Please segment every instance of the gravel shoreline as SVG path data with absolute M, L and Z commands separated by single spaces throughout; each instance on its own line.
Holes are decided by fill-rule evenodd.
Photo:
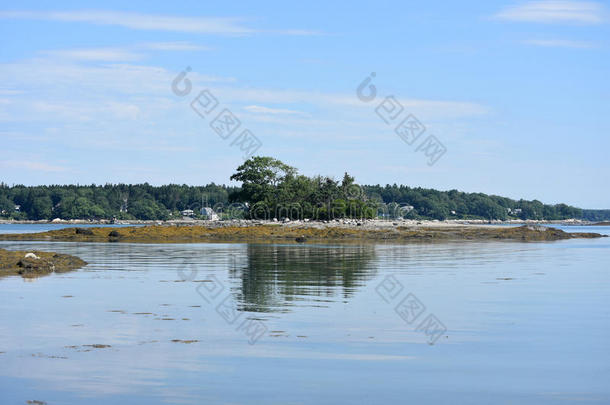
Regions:
M 246 220 L 242 219 L 220 220 L 202 220 L 186 219 L 162 221 L 130 220 L 62 220 L 56 219 L 52 221 L 42 220 L 38 221 L 28 220 L 19 221 L 11 220 L 0 220 L 0 224 L 38 224 L 81 225 L 146 225 L 169 226 L 203 226 L 211 228 L 226 227 L 242 227 L 262 225 L 280 225 L 288 227 L 303 226 L 318 228 L 335 227 L 349 228 L 354 227 L 370 230 L 380 230 L 398 227 L 426 227 L 481 226 L 532 225 L 541 225 L 548 224 L 568 226 L 583 226 L 596 225 L 596 222 L 574 219 L 570 219 L 559 221 L 533 220 L 509 220 L 505 221 L 497 220 L 412 220 L 399 219 L 393 220 L 367 219 L 363 220 L 353 219 L 340 219 L 324 221 L 302 220 Z

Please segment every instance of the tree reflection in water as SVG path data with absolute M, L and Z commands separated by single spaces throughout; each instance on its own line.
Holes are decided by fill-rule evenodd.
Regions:
M 249 244 L 245 256 L 232 255 L 230 262 L 230 276 L 233 282 L 232 288 L 239 310 L 254 312 L 288 312 L 289 307 L 314 303 L 315 306 L 325 306 L 325 303 L 336 301 L 340 297 L 344 300 L 349 299 L 357 289 L 375 276 L 376 270 L 371 264 L 375 256 L 374 246 L 329 246 Z

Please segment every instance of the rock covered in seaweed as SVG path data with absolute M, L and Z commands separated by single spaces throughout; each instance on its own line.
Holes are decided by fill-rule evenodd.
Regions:
M 65 272 L 75 270 L 88 264 L 81 259 L 71 255 L 48 252 L 34 252 L 12 251 L 0 249 L 0 276 L 13 275 L 20 275 L 27 278 L 32 277 L 37 277 L 57 272 Z

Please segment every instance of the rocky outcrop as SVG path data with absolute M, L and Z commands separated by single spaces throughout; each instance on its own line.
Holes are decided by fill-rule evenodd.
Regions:
M 59 273 L 75 270 L 86 265 L 88 263 L 77 257 L 65 254 L 46 252 L 34 252 L 12 251 L 0 249 L 0 276 L 15 275 L 20 275 L 26 278 L 38 277 L 56 272 Z

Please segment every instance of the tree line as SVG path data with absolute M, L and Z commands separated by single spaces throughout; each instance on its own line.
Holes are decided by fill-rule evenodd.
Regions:
M 212 207 L 234 216 L 265 219 L 285 217 L 295 219 L 373 218 L 378 217 L 422 219 L 471 219 L 502 220 L 513 219 L 560 220 L 572 218 L 584 218 L 596 220 L 610 219 L 610 210 L 585 210 L 564 204 L 547 205 L 537 200 L 518 200 L 480 193 L 466 193 L 455 190 L 445 191 L 400 185 L 357 185 L 353 177 L 346 172 L 341 181 L 325 176 L 308 177 L 298 173 L 297 169 L 271 157 L 254 156 L 240 165 L 230 179 L 241 183 L 241 187 L 213 184 L 202 186 L 176 185 L 153 186 L 149 184 L 63 185 L 33 186 L 0 184 L 0 217 L 10 219 L 51 220 L 55 218 L 68 219 L 113 219 L 165 220 L 182 217 L 182 210 L 192 210 L 197 217 L 202 207 Z
M 175 185 L 153 186 L 147 183 L 132 185 L 123 184 L 87 185 L 9 186 L 0 182 L 0 216 L 5 218 L 38 220 L 59 218 L 64 219 L 113 219 L 165 220 L 180 216 L 180 211 L 191 209 L 198 213 L 201 206 L 212 205 L 228 201 L 229 194 L 234 192 L 237 188 L 213 183 L 203 186 Z

